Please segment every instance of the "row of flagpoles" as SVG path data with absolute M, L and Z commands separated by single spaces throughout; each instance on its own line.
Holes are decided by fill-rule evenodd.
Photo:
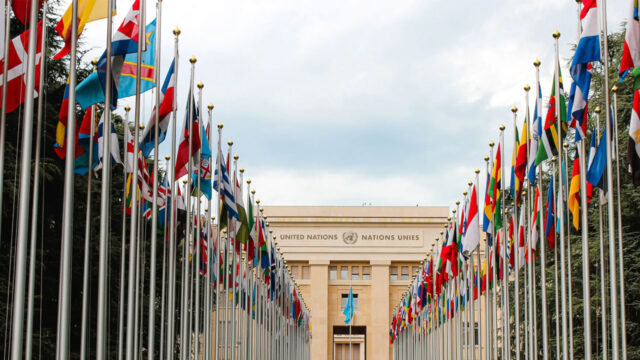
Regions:
M 487 177 L 484 205 L 480 203 L 480 169 L 475 170 L 475 182 L 469 182 L 462 201 L 457 201 L 448 222 L 393 313 L 389 333 L 395 359 L 549 359 L 600 358 L 627 359 L 622 219 L 620 205 L 620 154 L 618 150 L 617 86 L 610 87 L 608 76 L 609 58 L 606 21 L 606 0 L 578 0 L 579 32 L 577 45 L 570 68 L 573 81 L 567 104 L 560 70 L 558 40 L 561 34 L 555 31 L 555 73 L 546 118 L 542 118 L 542 94 L 539 82 L 540 61 L 534 61 L 536 79 L 534 116 L 530 119 L 529 86 L 525 86 L 525 110 L 520 137 L 516 126 L 517 108 L 513 108 L 514 147 L 511 168 L 511 185 L 507 187 L 502 177 L 505 171 L 505 125 L 500 126 L 499 142 L 494 155 L 494 142 L 490 142 L 490 156 L 485 156 Z M 630 1 L 630 11 L 620 71 L 621 81 L 630 71 L 635 77 L 640 61 L 640 26 L 637 1 Z M 575 324 L 574 311 L 571 236 L 573 230 L 580 236 L 583 335 L 583 353 L 577 353 L 574 329 Z M 599 252 L 599 278 L 601 303 L 598 311 L 601 334 L 596 334 L 591 330 L 593 308 L 590 284 L 589 225 L 599 230 Z M 640 184 L 640 92 L 635 85 L 628 155 L 630 171 L 636 186 Z M 601 63 L 604 76 L 603 87 L 605 111 L 588 109 L 592 63 Z M 599 217 L 599 224 L 589 224 L 587 211 L 594 187 L 599 195 L 594 201 Z M 587 132 L 589 115 L 594 118 L 590 143 Z M 573 128 L 574 144 L 568 142 L 568 127 Z M 551 335 L 555 333 L 555 348 L 552 347 Z M 543 207 L 545 190 L 547 199 Z
M 178 41 L 181 30 L 174 29 L 173 60 L 160 89 L 160 60 L 163 48 L 160 37 L 162 1 L 156 2 L 156 19 L 146 24 L 146 0 L 135 0 L 118 29 L 112 29 L 115 0 L 74 0 L 55 28 L 66 44 L 54 59 L 70 56 L 68 79 L 57 128 L 55 151 L 65 161 L 56 357 L 70 359 L 70 303 L 72 247 L 73 240 L 74 201 L 87 201 L 84 241 L 80 359 L 91 357 L 87 349 L 90 336 L 95 334 L 95 358 L 137 359 L 141 357 L 165 359 L 310 359 L 311 328 L 310 314 L 280 251 L 249 179 L 243 181 L 244 169 L 238 167 L 238 155 L 231 156 L 233 142 L 229 140 L 226 159 L 222 149 L 222 124 L 217 124 L 217 151 L 213 155 L 212 104 L 207 107 L 208 120 L 205 126 L 202 102 L 203 83 L 194 85 L 196 57 L 190 58 L 189 91 L 184 126 L 177 128 Z M 48 7 L 43 1 L 5 0 L 4 25 L 2 115 L 0 143 L 0 169 L 4 169 L 4 139 L 7 114 L 23 104 L 23 125 L 20 158 L 19 209 L 18 213 L 11 327 L 11 359 L 32 358 L 36 236 L 38 213 L 43 96 L 36 98 L 46 76 L 47 21 Z M 77 85 L 77 40 L 86 23 L 107 17 L 106 49 L 100 59 L 92 61 L 94 72 Z M 101 172 L 97 309 L 89 308 L 91 245 L 96 235 L 91 233 L 91 174 Z M 111 234 L 112 179 L 121 175 L 113 172 L 113 164 L 122 164 L 125 183 L 120 238 Z M 108 323 L 109 276 L 119 273 L 118 328 L 111 329 Z M 122 158 L 112 115 L 119 98 L 135 96 L 135 108 L 126 107 L 122 125 L 124 148 Z M 141 121 L 141 94 L 156 87 L 153 112 L 146 126 Z M 171 155 L 167 155 L 161 183 L 159 144 L 164 141 L 170 126 L 172 130 Z M 87 175 L 87 199 L 74 199 L 74 174 Z M 29 29 L 10 41 L 10 10 Z M 120 240 L 120 271 L 109 268 L 110 243 Z M 76 103 L 86 111 L 79 128 L 76 122 Z M 117 349 L 110 348 L 107 337 L 117 333 Z M 89 320 L 94 309 L 96 318 L 95 333 L 90 330 Z M 32 151 L 35 118 L 36 149 Z M 129 126 L 129 116 L 133 115 L 133 135 Z M 32 184 L 31 169 L 32 154 L 35 162 Z M 103 113 L 98 117 L 99 103 L 104 103 Z M 216 156 L 213 175 L 211 171 L 212 156 Z M 145 319 L 147 339 L 142 338 Z M 154 161 L 149 174 L 148 161 Z

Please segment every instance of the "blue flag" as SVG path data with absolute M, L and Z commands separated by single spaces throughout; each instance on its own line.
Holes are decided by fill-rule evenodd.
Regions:
M 111 109 L 115 110 L 117 103 L 117 99 L 135 95 L 136 91 L 137 56 L 137 42 L 129 39 L 113 40 L 112 58 L 122 58 L 112 60 L 112 94 Z M 105 101 L 104 90 L 106 79 L 106 51 L 99 60 L 97 72 L 94 72 L 78 85 L 76 89 L 76 99 L 78 103 L 84 109 L 92 105 Z M 154 78 L 156 21 L 154 20 L 146 26 L 146 51 L 142 52 L 141 77 L 141 93 L 155 87 Z M 126 43 L 126 47 L 116 44 Z
M 345 314 L 345 318 L 344 320 L 347 325 L 350 325 L 353 318 L 354 314 L 353 295 L 352 288 L 350 285 L 350 288 L 348 296 L 347 303 L 343 312 L 344 316 Z
M 604 175 L 606 167 L 607 156 L 606 141 L 607 137 L 606 128 L 595 151 L 595 153 L 592 160 L 590 153 L 589 165 L 586 180 L 591 184 L 600 188 L 606 192 L 606 184 Z M 596 135 L 592 134 L 592 148 L 595 144 L 594 143 L 595 136 Z

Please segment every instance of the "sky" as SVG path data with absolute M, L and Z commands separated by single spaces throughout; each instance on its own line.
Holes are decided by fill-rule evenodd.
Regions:
M 227 140 L 234 140 L 233 150 L 263 205 L 360 205 L 453 206 L 474 176 L 475 168 L 484 170 L 489 141 L 498 141 L 500 123 L 508 126 L 504 136 L 510 144 L 513 134 L 512 106 L 519 107 L 517 125 L 521 128 L 525 109 L 524 84 L 535 85 L 534 59 L 541 59 L 540 77 L 544 99 L 549 97 L 553 72 L 554 44 L 553 31 L 560 30 L 560 61 L 564 64 L 573 56 L 570 50 L 577 37 L 577 9 L 575 0 L 500 0 L 484 2 L 433 0 L 270 0 L 195 0 L 183 1 L 167 0 L 162 2 L 161 35 L 161 76 L 163 80 L 174 53 L 173 28 L 180 27 L 178 87 L 178 127 L 182 126 L 189 82 L 189 57 L 196 56 L 195 82 L 204 82 L 203 104 L 214 103 L 213 122 L 225 124 L 222 134 L 224 152 Z M 84 61 L 101 56 L 106 38 L 106 19 L 86 25 L 84 41 L 92 49 Z M 627 15 L 629 0 L 607 2 L 608 32 L 619 31 Z M 118 26 L 134 0 L 119 0 L 114 26 Z M 153 94 L 143 96 L 142 118 L 145 123 L 151 110 Z M 147 20 L 155 17 L 155 2 L 147 2 Z M 162 157 L 170 151 L 170 133 L 161 148 Z M 119 108 L 135 103 L 133 98 L 119 100 Z M 569 90 L 569 75 L 565 67 L 565 89 Z M 510 162 L 511 146 L 507 145 L 506 163 Z

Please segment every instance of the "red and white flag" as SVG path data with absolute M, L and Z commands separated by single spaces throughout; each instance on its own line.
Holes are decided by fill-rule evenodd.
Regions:
M 622 80 L 626 76 L 628 71 L 640 65 L 640 22 L 634 18 L 635 10 L 635 0 L 628 0 L 630 6 L 630 10 L 627 25 L 623 49 L 623 53 L 620 66 L 619 74 Z
M 26 77 L 28 53 L 28 46 L 29 30 L 11 40 L 8 47 L 4 58 L 0 62 L 0 97 L 5 89 L 2 88 L 3 76 L 6 75 L 1 73 L 4 65 L 4 61 L 8 61 L 7 86 L 7 96 L 5 112 L 9 113 L 16 109 L 26 98 Z M 35 59 L 36 63 L 35 76 L 35 92 L 32 96 L 37 97 L 39 89 L 39 84 L 41 57 L 42 23 L 39 21 L 37 31 L 37 50 Z
M 463 241 L 463 252 L 472 252 L 478 245 L 480 241 L 479 222 L 478 210 L 477 197 L 476 186 L 474 185 L 469 206 L 467 221 L 467 227 Z

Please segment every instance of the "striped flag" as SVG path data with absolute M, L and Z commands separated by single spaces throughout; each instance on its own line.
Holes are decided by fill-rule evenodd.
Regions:
M 476 186 L 474 185 L 472 190 L 471 199 L 469 203 L 469 208 L 467 224 L 465 231 L 465 235 L 463 239 L 463 253 L 466 252 L 471 253 L 478 245 L 480 241 L 478 208 L 477 203 L 477 197 Z
M 640 186 L 640 90 L 635 90 L 634 95 L 633 108 L 631 114 L 631 118 L 629 131 L 628 152 L 627 156 L 629 164 L 629 169 L 632 175 L 633 184 L 636 186 Z
M 619 73 L 620 79 L 622 82 L 630 70 L 632 70 L 640 65 L 640 23 L 637 14 L 637 0 L 629 0 L 630 6 L 630 14 L 628 18 L 627 26 L 623 50 L 623 54 L 621 60 Z
M 562 77 L 559 64 L 556 64 L 556 75 L 555 73 L 548 109 L 543 130 L 541 134 L 541 138 L 535 162 L 536 166 L 542 162 L 558 154 L 558 147 L 561 146 L 562 140 L 566 135 L 567 131 L 566 114 L 567 114 L 563 87 Z M 558 77 L 560 89 L 560 95 L 556 94 L 555 82 Z M 558 139 L 558 120 L 562 126 L 561 139 Z M 560 106 L 560 119 L 556 119 L 556 106 Z

